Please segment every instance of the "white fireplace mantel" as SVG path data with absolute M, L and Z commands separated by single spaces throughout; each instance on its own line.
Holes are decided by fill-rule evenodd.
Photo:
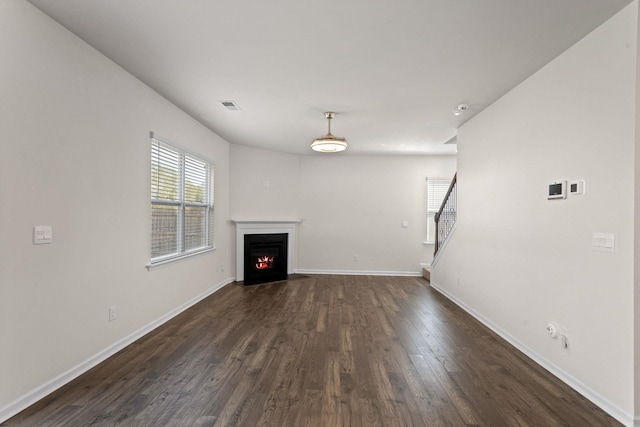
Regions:
M 297 268 L 297 250 L 296 246 L 297 242 L 297 227 L 301 220 L 231 220 L 236 226 L 236 280 L 240 281 L 244 280 L 244 238 L 245 234 L 266 234 L 285 233 L 288 235 L 287 244 L 287 274 L 293 274 Z

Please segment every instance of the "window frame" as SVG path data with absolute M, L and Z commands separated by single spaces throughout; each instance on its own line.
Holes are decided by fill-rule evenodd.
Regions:
M 215 166 L 213 162 L 178 145 L 156 135 L 152 131 L 150 135 L 151 139 L 150 191 L 151 203 L 150 261 L 147 267 L 151 268 L 182 260 L 214 250 L 214 200 Z M 153 216 L 154 206 L 172 206 L 177 208 L 175 238 L 175 251 L 154 256 L 154 238 L 154 223 Z M 173 196 L 159 197 L 160 189 L 160 178 L 154 183 L 154 168 L 167 167 L 167 163 L 160 161 L 161 151 L 165 155 L 171 154 L 176 155 L 178 160 L 168 168 L 177 175 L 177 182 L 169 184 L 176 186 Z M 204 209 L 204 226 L 201 234 L 196 235 L 196 239 L 202 239 L 204 244 L 194 247 L 188 247 L 186 240 L 186 213 L 191 208 Z M 202 180 L 204 185 L 203 196 L 203 201 L 188 200 L 193 191 L 189 192 L 186 188 L 187 179 L 196 177 L 188 171 L 194 163 L 204 165 L 205 171 Z M 157 177 L 160 172 L 156 172 Z

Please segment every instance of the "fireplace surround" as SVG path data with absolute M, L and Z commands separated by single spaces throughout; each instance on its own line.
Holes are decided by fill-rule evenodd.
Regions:
M 297 250 L 296 246 L 297 242 L 297 230 L 300 220 L 232 220 L 236 227 L 236 281 L 245 281 L 245 272 L 244 259 L 245 247 L 244 236 L 248 234 L 287 234 L 286 258 L 287 262 L 287 274 L 293 274 L 297 268 Z

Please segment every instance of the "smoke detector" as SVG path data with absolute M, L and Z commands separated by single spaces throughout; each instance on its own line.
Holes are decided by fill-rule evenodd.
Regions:
M 461 115 L 469 109 L 469 105 L 467 104 L 462 103 L 462 104 L 457 105 L 452 111 L 453 114 L 457 116 Z

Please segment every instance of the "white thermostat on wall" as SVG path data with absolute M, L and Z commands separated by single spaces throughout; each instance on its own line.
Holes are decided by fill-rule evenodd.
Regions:
M 548 199 L 565 199 L 567 196 L 566 188 L 567 190 L 567 181 L 558 181 L 551 183 L 548 187 Z

